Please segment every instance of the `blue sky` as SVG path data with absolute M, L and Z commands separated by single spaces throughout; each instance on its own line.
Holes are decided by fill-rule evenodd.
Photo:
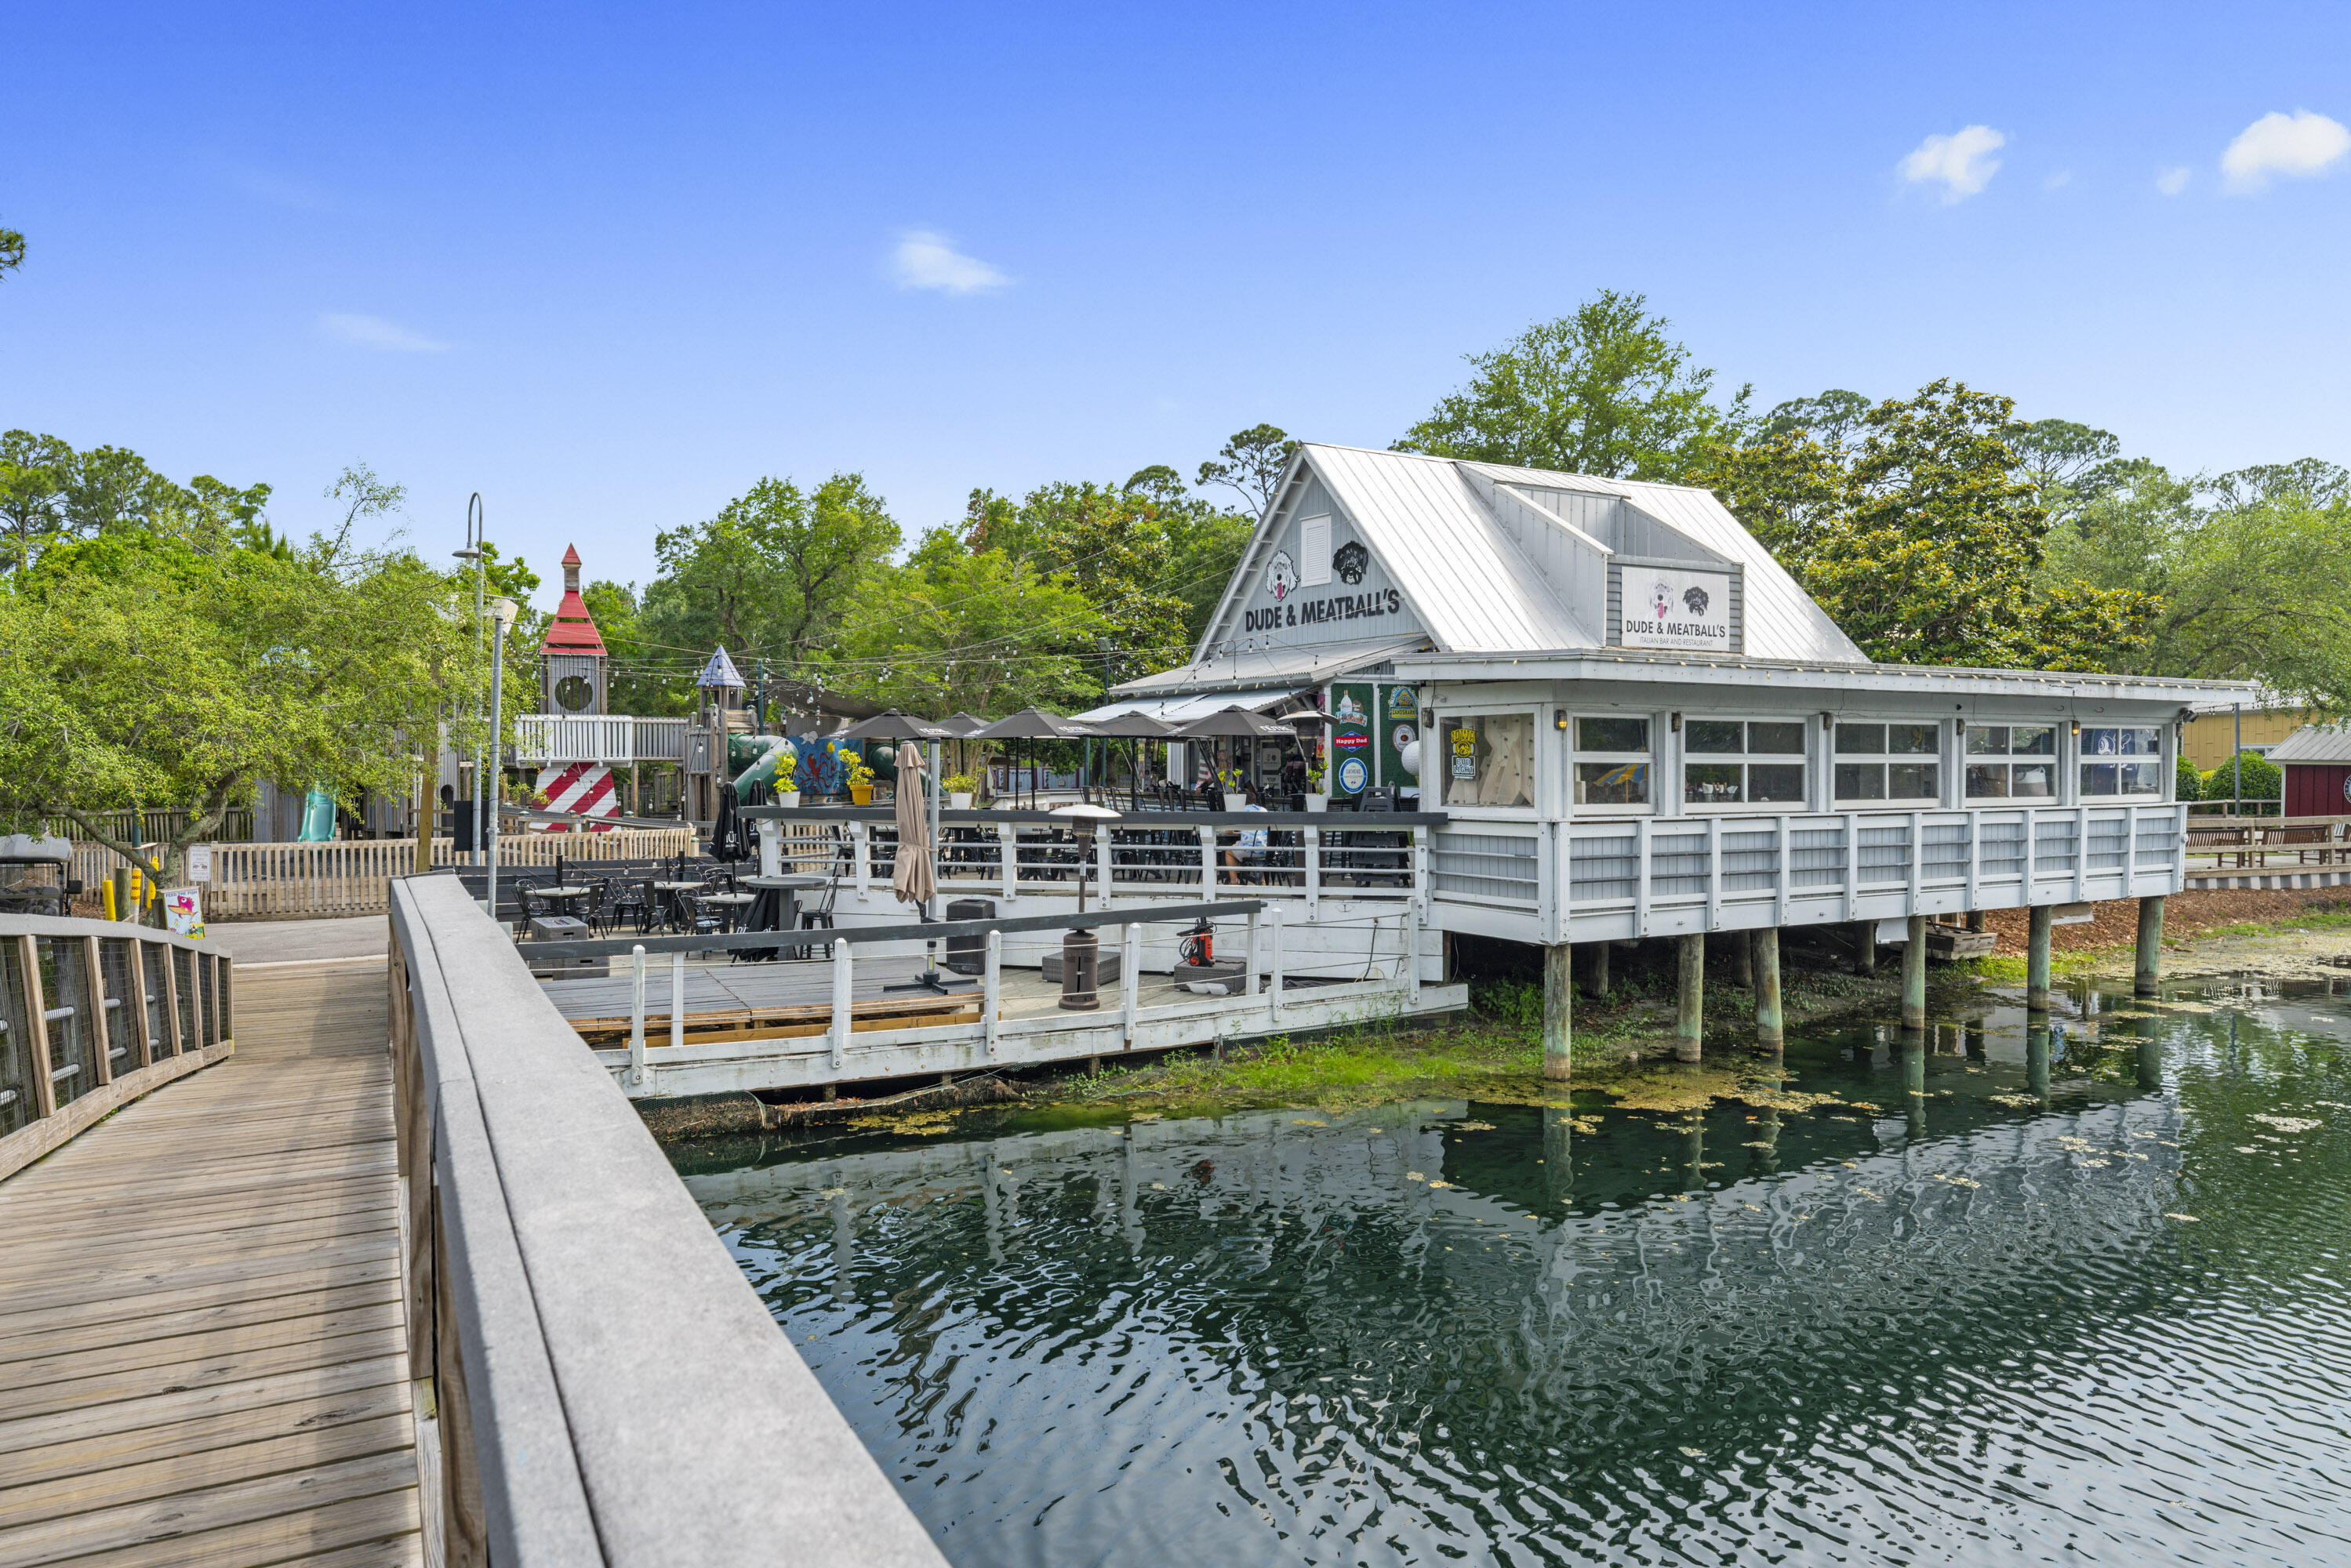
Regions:
M 330 476 L 356 457 L 410 486 L 409 535 L 434 552 L 455 547 L 468 491 L 485 493 L 494 538 L 546 570 L 576 540 L 595 576 L 648 577 L 655 529 L 705 517 L 759 476 L 863 470 L 912 534 L 960 515 L 965 492 L 1199 463 L 1231 431 L 1264 419 L 1309 438 L 1383 446 L 1461 378 L 1459 359 L 1609 287 L 1646 292 L 1699 358 L 1768 402 L 1838 385 L 1885 396 L 1948 374 L 2119 434 L 2129 448 L 2186 470 L 2351 453 L 2351 6 L 1537 6 L 841 7 L 16 7 L 0 168 L 0 223 L 28 234 L 30 261 L 0 285 L 0 423 L 135 448 L 169 473 L 274 484 L 280 526 L 317 526 Z

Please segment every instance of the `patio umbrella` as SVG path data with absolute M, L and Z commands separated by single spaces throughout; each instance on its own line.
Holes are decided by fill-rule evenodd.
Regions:
M 1272 738 L 1295 739 L 1296 731 L 1290 725 L 1274 720 L 1238 705 L 1233 705 L 1176 727 L 1174 737 L 1186 739 L 1224 737 L 1248 739 Z
M 901 902 L 923 906 L 936 892 L 930 824 L 924 811 L 921 785 L 924 770 L 920 753 L 911 742 L 901 742 L 897 761 L 901 780 L 914 779 L 916 788 L 897 790 L 894 806 L 898 840 L 893 883 L 893 894 Z
M 1175 735 L 1175 727 L 1147 714 L 1134 711 L 1116 715 L 1103 719 L 1085 721 L 1099 734 L 1106 737 L 1123 737 L 1131 739 L 1130 760 L 1136 789 L 1140 789 L 1142 772 L 1139 764 L 1140 742 L 1144 740 L 1166 740 Z
M 832 739 L 917 739 L 934 742 L 955 737 L 955 732 L 944 725 L 912 716 L 893 708 L 841 730 Z
M 1084 739 L 1098 737 L 1101 731 L 1087 724 L 1051 714 L 1032 706 L 989 725 L 975 733 L 973 739 Z M 1030 749 L 1030 774 L 1032 804 L 1036 790 L 1033 745 Z

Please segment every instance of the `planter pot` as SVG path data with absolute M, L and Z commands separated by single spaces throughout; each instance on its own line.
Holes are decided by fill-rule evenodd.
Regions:
M 1329 797 L 1327 793 L 1307 793 L 1304 798 L 1306 810 L 1311 813 L 1318 813 L 1327 810 Z
M 972 805 L 972 796 L 970 792 L 950 792 L 949 799 L 950 809 L 957 810 L 970 810 Z
M 850 787 L 850 793 L 852 802 L 859 806 L 865 806 L 871 803 L 872 793 L 872 786 L 869 784 L 856 784 Z
M 781 804 L 788 809 L 797 809 L 800 804 L 800 792 L 795 789 L 782 792 L 779 798 Z

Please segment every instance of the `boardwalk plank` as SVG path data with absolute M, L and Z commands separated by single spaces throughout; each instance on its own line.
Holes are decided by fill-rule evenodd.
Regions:
M 422 1562 L 417 1462 L 400 1266 L 400 1199 L 381 966 L 239 974 L 236 1051 L 226 1061 L 153 1092 L 0 1186 L 0 1568 L 15 1564 L 312 1563 L 328 1568 Z

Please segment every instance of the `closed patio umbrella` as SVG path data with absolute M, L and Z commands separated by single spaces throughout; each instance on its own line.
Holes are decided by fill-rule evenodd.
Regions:
M 901 788 L 895 794 L 894 811 L 898 840 L 892 885 L 894 896 L 901 902 L 923 906 L 936 892 L 931 827 L 924 810 L 922 782 L 925 768 L 919 750 L 910 742 L 901 742 L 897 758 L 900 780 L 914 780 L 914 789 Z

